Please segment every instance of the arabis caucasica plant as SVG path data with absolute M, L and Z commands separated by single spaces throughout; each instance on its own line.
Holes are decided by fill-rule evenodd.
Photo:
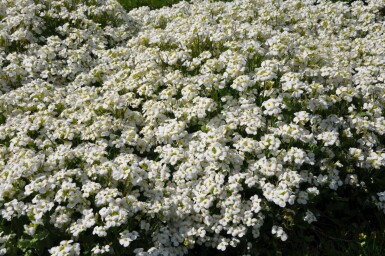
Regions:
M 325 1 L 238 0 L 231 2 L 194 1 L 156 10 L 145 7 L 126 12 L 116 0 L 0 0 L 0 255 L 174 255 L 185 255 L 197 245 L 224 250 L 247 243 L 249 249 L 265 230 L 279 241 L 290 240 L 289 229 L 296 225 L 313 225 L 319 216 L 315 203 L 321 195 L 350 191 L 365 194 L 369 203 L 385 211 L 385 188 L 377 184 L 385 168 L 385 37 L 384 0 L 355 1 L 350 5 Z

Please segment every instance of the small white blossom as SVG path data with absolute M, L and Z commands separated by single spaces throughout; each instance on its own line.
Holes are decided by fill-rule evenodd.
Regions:
M 307 210 L 305 215 L 304 217 L 304 221 L 308 222 L 309 224 L 318 220 L 316 218 L 315 216 L 311 211 Z
M 65 241 L 61 241 L 59 246 L 53 247 L 49 250 L 50 254 L 54 256 L 58 256 L 60 255 L 67 256 L 71 256 L 80 255 L 80 247 L 79 243 L 73 243 L 73 241 L 71 240 L 63 240 Z
M 286 232 L 284 231 L 282 227 L 276 226 L 274 225 L 272 228 L 272 234 L 277 235 L 275 236 L 279 238 L 283 241 L 286 241 L 288 237 L 287 236 Z

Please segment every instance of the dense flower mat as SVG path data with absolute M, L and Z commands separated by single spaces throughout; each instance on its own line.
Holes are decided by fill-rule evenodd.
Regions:
M 197 245 L 225 250 L 243 243 L 251 250 L 263 227 L 280 240 L 290 240 L 287 230 L 293 226 L 314 224 L 321 213 L 314 204 L 322 194 L 344 190 L 365 195 L 369 204 L 385 210 L 385 189 L 378 178 L 385 167 L 385 82 L 385 37 L 384 0 L 355 1 L 350 5 L 325 1 L 240 0 L 228 3 L 203 1 L 181 2 L 172 7 L 155 10 L 143 7 L 127 12 L 114 0 L 1 0 L 0 5 L 0 246 L 2 255 L 99 255 L 184 255 Z

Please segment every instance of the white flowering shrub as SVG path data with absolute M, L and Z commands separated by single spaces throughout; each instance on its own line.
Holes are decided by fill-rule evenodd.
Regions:
M 192 1 L 157 10 L 142 6 L 127 13 L 116 0 L 1 0 L 0 7 L 0 254 L 19 255 L 185 255 L 200 247 L 226 251 L 239 247 L 238 254 L 255 255 L 259 249 L 256 243 L 268 239 L 281 243 L 294 238 L 295 230 L 310 227 L 346 202 L 359 208 L 384 210 L 385 164 L 385 4 L 382 0 L 356 1 L 349 3 L 322 1 L 238 0 L 231 2 Z

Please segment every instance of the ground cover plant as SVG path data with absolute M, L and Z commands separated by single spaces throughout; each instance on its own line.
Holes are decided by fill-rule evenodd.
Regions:
M 380 255 L 384 253 L 385 173 L 385 34 L 385 4 L 383 0 L 337 2 L 333 1 L 293 1 L 265 0 L 173 2 L 171 7 L 156 9 L 145 6 L 131 9 L 130 4 L 113 0 L 0 0 L 0 255 L 275 255 L 279 254 L 328 255 Z
M 181 1 L 179 0 L 119 0 L 118 2 L 128 11 L 132 10 L 132 9 L 145 6 L 150 8 L 151 9 L 158 9 L 162 7 L 172 6 L 172 5 L 177 3 Z M 189 2 L 190 2 L 190 0 L 186 1 Z
M 148 7 L 151 9 L 158 9 L 164 7 L 169 7 L 181 1 L 182 0 L 118 0 L 118 1 L 125 9 L 129 11 L 135 8 L 141 7 L 146 6 L 144 7 Z M 213 1 L 230 2 L 234 0 L 232 0 L 211 0 Z M 186 2 L 191 2 L 191 0 L 186 0 Z

